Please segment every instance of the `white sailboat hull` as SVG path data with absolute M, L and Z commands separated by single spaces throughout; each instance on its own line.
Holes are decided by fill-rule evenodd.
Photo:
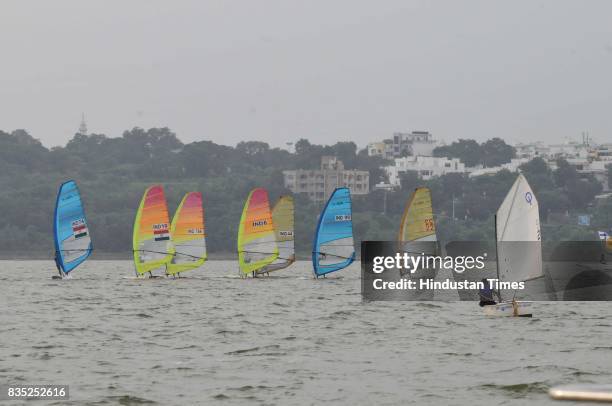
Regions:
M 489 305 L 483 306 L 483 311 L 485 315 L 490 316 L 504 317 L 505 316 L 510 317 L 514 316 L 523 317 L 530 317 L 533 312 L 532 306 L 533 302 L 527 301 L 516 301 L 513 306 L 513 302 L 504 302 L 493 305 Z

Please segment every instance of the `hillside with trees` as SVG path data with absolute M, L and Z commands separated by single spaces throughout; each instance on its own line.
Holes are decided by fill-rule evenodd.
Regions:
M 53 257 L 52 220 L 57 188 L 64 180 L 73 179 L 78 182 L 84 201 L 96 253 L 120 257 L 131 256 L 131 238 L 134 216 L 143 192 L 147 186 L 156 183 L 164 184 L 171 214 L 185 192 L 194 190 L 203 192 L 207 224 L 208 246 L 213 257 L 234 255 L 237 229 L 244 201 L 251 188 L 266 187 L 273 202 L 282 194 L 289 193 L 283 186 L 282 170 L 304 168 L 318 168 L 322 155 L 337 155 L 347 167 L 370 171 L 371 193 L 367 196 L 354 198 L 354 228 L 356 240 L 395 240 L 401 214 L 413 188 L 422 185 L 432 188 L 440 238 L 474 240 L 493 237 L 492 216 L 517 175 L 506 171 L 494 175 L 471 178 L 463 174 L 451 174 L 423 182 L 411 173 L 402 176 L 402 189 L 391 192 L 373 190 L 374 184 L 385 180 L 384 166 L 390 164 L 379 157 L 370 157 L 352 142 L 341 142 L 328 146 L 312 144 L 304 139 L 297 141 L 294 154 L 258 141 L 241 142 L 234 147 L 203 141 L 184 144 L 168 128 L 133 129 L 114 138 L 99 134 L 77 134 L 63 147 L 48 148 L 24 131 L 0 132 L 0 257 Z M 540 158 L 521 167 L 539 199 L 545 239 L 595 239 L 597 229 L 609 229 L 612 224 L 612 199 L 596 205 L 594 196 L 602 190 L 596 179 L 580 177 L 572 167 L 561 161 L 553 173 Z M 320 206 L 297 194 L 296 199 L 296 246 L 299 254 L 308 257 Z M 495 165 L 513 155 L 494 138 L 478 146 L 492 152 L 485 165 Z M 578 227 L 575 220 L 576 214 L 591 214 L 591 227 Z M 460 141 L 474 145 L 469 139 Z

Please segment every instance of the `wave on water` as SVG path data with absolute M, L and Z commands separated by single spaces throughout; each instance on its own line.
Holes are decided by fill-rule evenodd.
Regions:
M 480 388 L 491 390 L 496 390 L 514 394 L 515 395 L 525 395 L 535 393 L 540 394 L 545 393 L 549 390 L 549 386 L 543 382 L 530 382 L 528 383 L 522 383 L 506 385 L 492 384 L 485 384 L 480 386 Z
M 276 344 L 266 346 L 258 347 L 260 346 L 244 349 L 236 350 L 224 353 L 227 355 L 239 355 L 243 354 L 256 353 L 260 351 L 261 350 L 269 350 L 280 349 L 280 345 Z M 257 354 L 260 355 L 269 355 L 269 353 L 265 353 L 263 354 Z
M 107 404 L 118 404 L 124 406 L 146 405 L 159 404 L 152 400 L 147 399 L 131 395 L 122 395 L 120 396 L 110 396 L 105 398 L 106 401 L 111 402 Z M 105 402 L 101 404 L 106 404 Z
M 432 303 L 426 302 L 417 302 L 416 305 L 416 307 L 428 309 L 439 309 L 443 307 L 443 306 Z

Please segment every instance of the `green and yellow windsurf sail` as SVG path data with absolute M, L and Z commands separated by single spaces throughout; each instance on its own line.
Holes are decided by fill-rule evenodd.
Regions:
M 241 275 L 248 275 L 249 273 L 257 271 L 276 260 L 279 254 L 269 202 L 267 190 L 258 187 L 250 192 L 245 204 L 240 221 L 238 236 L 238 244 L 239 264 Z
M 161 185 L 155 185 L 148 188 L 145 192 L 139 207 L 134 224 L 133 235 L 133 246 L 134 260 L 137 274 L 141 275 L 163 266 L 167 264 L 172 258 L 172 243 L 170 235 L 170 228 L 168 210 L 163 188 Z
M 257 273 L 265 273 L 282 269 L 289 267 L 295 260 L 294 237 L 294 202 L 292 196 L 287 195 L 280 197 L 272 210 L 272 219 L 274 224 L 276 240 L 278 246 L 279 254 L 276 260 L 268 265 L 260 269 Z
M 203 203 L 202 194 L 198 192 L 190 192 L 184 196 L 176 211 L 172 221 L 170 231 L 172 238 L 172 249 L 171 247 L 172 260 L 167 264 L 166 273 L 172 275 L 197 268 L 203 265 L 207 257 L 205 228 Z
M 431 193 L 429 189 L 424 187 L 420 187 L 415 189 L 407 204 L 402 218 L 398 237 L 398 241 L 402 242 L 415 241 L 437 241 L 435 225 L 433 214 Z

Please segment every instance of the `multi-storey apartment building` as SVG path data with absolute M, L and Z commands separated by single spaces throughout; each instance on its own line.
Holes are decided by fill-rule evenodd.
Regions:
M 369 193 L 369 172 L 360 170 L 349 170 L 345 169 L 343 163 L 334 156 L 323 156 L 321 163 L 321 168 L 317 170 L 301 169 L 283 171 L 284 179 L 284 186 L 294 193 L 306 193 L 310 199 L 316 202 L 323 202 L 327 200 L 335 188 L 340 187 L 348 187 L 353 195 L 365 195 Z

